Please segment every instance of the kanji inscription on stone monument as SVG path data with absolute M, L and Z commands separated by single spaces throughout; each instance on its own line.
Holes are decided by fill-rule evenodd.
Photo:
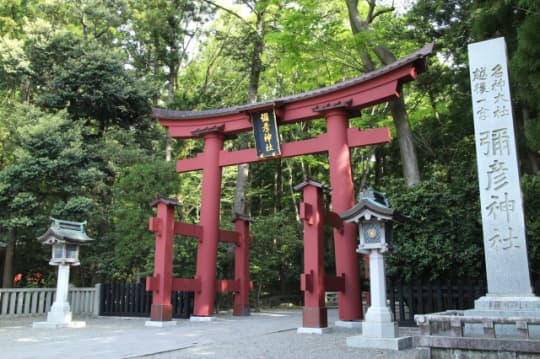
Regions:
M 508 296 L 531 295 L 531 289 L 525 235 L 525 228 L 515 142 L 511 99 L 507 69 L 506 47 L 504 37 L 470 44 L 468 48 L 469 52 L 470 75 L 474 121 L 483 231 L 488 287 L 488 295 Z

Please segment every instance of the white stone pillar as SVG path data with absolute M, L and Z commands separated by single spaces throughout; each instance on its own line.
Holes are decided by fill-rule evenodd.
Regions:
M 70 265 L 68 264 L 58 264 L 58 271 L 56 295 L 55 300 L 48 314 L 47 319 L 48 322 L 57 323 L 62 324 L 71 322 L 72 318 L 72 314 L 70 310 L 70 306 L 68 300 L 69 283 Z
M 365 315 L 365 320 L 362 325 L 362 332 L 364 336 L 380 338 L 393 338 L 397 336 L 397 323 L 394 322 L 392 313 L 386 302 L 386 289 L 384 263 L 384 256 L 377 250 L 371 250 L 369 255 L 370 263 L 370 281 L 371 305 Z

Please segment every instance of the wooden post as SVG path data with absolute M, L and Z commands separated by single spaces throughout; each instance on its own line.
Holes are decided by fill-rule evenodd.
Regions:
M 172 306 L 171 302 L 172 282 L 172 274 L 174 223 L 174 209 L 178 204 L 177 202 L 161 198 L 154 202 L 157 206 L 157 216 L 150 219 L 149 230 L 155 232 L 156 240 L 154 267 L 154 277 L 147 277 L 147 290 L 153 292 L 153 296 L 151 308 L 151 321 L 172 321 Z
M 202 237 L 198 246 L 197 253 L 197 266 L 195 279 L 200 281 L 201 284 L 200 291 L 195 292 L 194 316 L 208 317 L 213 315 L 217 280 L 216 278 L 217 266 L 217 249 L 219 237 L 219 224 L 220 204 L 221 182 L 221 168 L 219 164 L 219 154 L 223 147 L 224 137 L 222 133 L 216 130 L 204 134 L 205 147 L 203 155 L 204 159 L 202 186 L 201 205 L 200 224 L 202 228 Z
M 330 171 L 330 179 L 332 190 L 332 211 L 340 213 L 354 207 L 354 192 L 349 148 L 347 140 L 348 116 L 345 108 L 334 108 L 323 111 L 327 124 L 328 152 Z M 334 229 L 335 258 L 336 266 L 336 275 L 344 277 L 345 287 L 343 291 L 338 292 L 339 314 L 339 319 L 345 321 L 362 320 L 362 308 L 359 266 L 356 250 L 358 237 L 357 225 L 353 223 L 344 223 L 343 230 Z
M 249 220 L 241 217 L 234 218 L 234 222 L 236 231 L 239 235 L 239 242 L 235 249 L 235 280 L 239 282 L 239 291 L 235 293 L 234 302 L 234 308 L 233 315 L 238 316 L 246 316 L 250 315 L 249 296 L 250 285 L 249 266 L 249 252 L 251 237 L 249 230 Z
M 323 203 L 322 186 L 316 182 L 308 181 L 296 187 L 297 190 L 303 189 L 303 201 L 300 205 L 300 216 L 304 223 L 304 272 L 301 276 L 301 289 L 304 293 L 303 328 L 328 328 L 327 310 L 325 302 L 324 244 L 324 217 L 325 211 Z

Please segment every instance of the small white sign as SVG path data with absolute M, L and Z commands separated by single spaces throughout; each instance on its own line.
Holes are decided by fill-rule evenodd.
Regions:
M 531 290 L 525 234 L 525 228 L 514 131 L 512 107 L 507 67 L 506 45 L 503 37 L 475 43 L 468 46 L 476 148 L 480 194 L 484 245 L 488 286 L 488 295 L 531 295 Z

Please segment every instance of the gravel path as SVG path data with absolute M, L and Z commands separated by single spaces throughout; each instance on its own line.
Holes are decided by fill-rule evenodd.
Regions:
M 386 350 L 353 348 L 346 345 L 346 337 L 360 334 L 357 329 L 350 329 L 332 326 L 337 319 L 337 310 L 329 310 L 329 321 L 332 332 L 325 334 L 297 334 L 296 330 L 302 323 L 302 310 L 273 310 L 253 314 L 248 317 L 235 317 L 228 314 L 220 314 L 212 322 L 194 322 L 187 320 L 178 320 L 175 327 L 156 328 L 144 326 L 146 319 L 141 318 L 133 319 L 100 317 L 96 318 L 77 318 L 73 320 L 86 320 L 86 328 L 72 329 L 32 329 L 32 322 L 45 320 L 42 318 L 29 318 L 13 320 L 0 320 L 0 358 L 20 359 L 33 358 L 58 358 L 65 355 L 74 358 L 230 358 L 313 358 L 329 359 L 366 358 L 415 358 L 417 354 L 416 348 L 397 352 Z M 415 330 L 400 328 L 402 335 L 415 335 Z

